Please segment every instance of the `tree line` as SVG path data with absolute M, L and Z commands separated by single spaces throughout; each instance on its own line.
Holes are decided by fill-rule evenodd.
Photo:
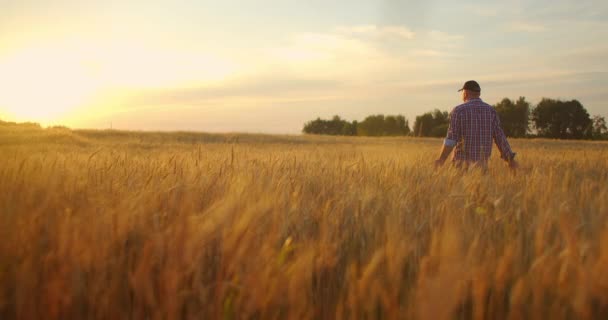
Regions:
M 41 127 L 39 123 L 29 122 L 24 122 L 20 123 L 7 121 L 4 121 L 0 119 L 0 127 L 4 127 L 8 128 L 13 127 L 17 127 L 23 129 L 41 129 Z
M 366 117 L 362 122 L 354 121 L 350 122 L 343 119 L 336 115 L 330 120 L 325 120 L 318 118 L 305 124 L 303 130 L 304 133 L 311 134 L 339 135 L 353 136 L 357 135 L 362 136 L 401 136 L 410 134 L 410 130 L 408 121 L 403 115 L 387 116 L 381 115 L 373 115 Z
M 608 139 L 608 128 L 604 117 L 597 115 L 591 117 L 588 112 L 580 102 L 576 100 L 563 101 L 554 99 L 544 98 L 534 107 L 524 97 L 520 97 L 516 100 L 505 98 L 493 105 L 499 116 L 503 129 L 508 137 L 537 137 L 563 139 Z M 366 117 L 362 122 L 354 121 L 350 122 L 337 116 L 329 120 L 318 118 L 305 124 L 302 131 L 307 134 L 341 135 L 350 136 L 407 136 L 434 137 L 445 137 L 449 124 L 449 112 L 436 109 L 416 117 L 413 128 L 409 128 L 409 121 L 402 115 L 373 115 Z

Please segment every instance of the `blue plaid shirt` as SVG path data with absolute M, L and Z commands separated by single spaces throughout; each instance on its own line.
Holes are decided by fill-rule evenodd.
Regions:
M 514 154 L 501 127 L 498 115 L 494 108 L 479 98 L 475 98 L 469 100 L 462 104 L 455 107 L 450 114 L 450 123 L 447 135 L 444 144 L 455 148 L 453 159 L 455 161 L 478 162 L 485 162 L 490 159 L 492 148 L 493 141 L 500 151 L 502 159 L 509 160 L 513 158 Z

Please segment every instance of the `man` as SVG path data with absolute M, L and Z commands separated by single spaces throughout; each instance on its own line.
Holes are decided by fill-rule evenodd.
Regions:
M 464 103 L 455 107 L 450 114 L 450 122 L 447 135 L 439 159 L 435 162 L 437 166 L 443 165 L 454 148 L 453 162 L 457 167 L 475 165 L 486 168 L 491 155 L 493 141 L 496 144 L 501 154 L 501 158 L 506 161 L 511 169 L 517 169 L 517 163 L 514 159 L 516 154 L 512 150 L 502 129 L 498 115 L 494 108 L 480 99 L 481 88 L 475 80 L 466 81 L 458 92 L 462 92 L 462 99 Z

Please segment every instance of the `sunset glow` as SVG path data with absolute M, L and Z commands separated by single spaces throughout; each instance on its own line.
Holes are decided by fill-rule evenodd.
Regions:
M 448 1 L 420 2 L 336 2 L 331 4 L 315 0 L 306 5 L 292 1 L 274 1 L 262 4 L 255 1 L 229 2 L 220 4 L 159 2 L 154 4 L 136 1 L 126 4 L 82 3 L 35 4 L 9 1 L 0 14 L 0 119 L 16 121 L 31 121 L 80 127 L 105 128 L 108 124 L 125 129 L 231 131 L 298 133 L 306 120 L 338 114 L 348 119 L 361 119 L 370 114 L 403 114 L 409 119 L 432 109 L 450 110 L 459 100 L 454 90 L 466 79 L 476 79 L 482 84 L 484 100 L 492 104 L 505 97 L 525 96 L 535 104 L 543 97 L 579 99 L 592 114 L 606 115 L 605 103 L 608 99 L 608 66 L 605 62 L 608 46 L 603 41 L 608 35 L 608 5 L 598 1 L 537 1 L 469 1 L 457 6 Z M 258 10 L 272 6 L 273 11 Z
M 94 94 L 101 89 L 102 83 L 93 76 L 92 71 L 82 60 L 70 55 L 68 51 L 43 48 L 32 48 L 13 53 L 12 55 L 2 60 L 0 79 L 0 86 L 2 90 L 0 97 L 0 104 L 7 113 L 21 121 L 51 121 L 89 103 Z
M 235 67 L 220 59 L 192 52 L 153 48 L 124 44 L 106 43 L 102 45 L 90 45 L 75 43 L 60 43 L 35 46 L 14 51 L 4 57 L 1 61 L 0 85 L 3 89 L 0 98 L 0 105 L 7 115 L 21 121 L 39 121 L 44 123 L 63 120 L 73 112 L 92 107 L 101 103 L 110 101 L 110 97 L 122 93 L 143 90 L 214 84 L 223 80 L 234 72 Z

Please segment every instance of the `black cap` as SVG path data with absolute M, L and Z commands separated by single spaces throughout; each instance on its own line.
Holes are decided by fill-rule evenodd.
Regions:
M 481 90 L 480 86 L 477 82 L 473 80 L 468 80 L 470 81 L 466 81 L 462 88 L 459 90 L 457 91 L 459 92 L 463 90 L 467 90 L 476 92 L 480 92 Z

